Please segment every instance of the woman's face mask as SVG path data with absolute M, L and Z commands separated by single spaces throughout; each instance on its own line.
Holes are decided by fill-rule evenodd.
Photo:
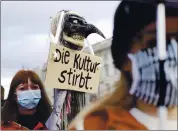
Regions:
M 17 100 L 18 104 L 27 109 L 31 109 L 35 108 L 38 104 L 41 98 L 41 90 L 39 88 L 32 86 L 31 85 L 32 89 L 30 87 L 30 89 L 23 87 L 25 86 L 20 86 L 22 87 L 20 91 L 19 89 L 17 92 Z M 33 89 L 34 88 L 36 89 Z
M 158 85 L 160 73 L 159 70 L 159 61 L 157 53 L 157 48 L 156 47 L 152 48 L 148 48 L 140 51 L 134 54 L 127 54 L 130 59 L 132 63 L 132 75 L 133 79 L 132 84 L 130 91 L 130 94 L 135 95 L 137 98 L 142 100 L 146 102 L 146 103 L 153 104 L 157 106 L 158 106 L 159 94 L 159 88 L 162 88 L 158 86 Z M 173 106 L 177 105 L 177 80 L 178 82 L 177 71 L 178 64 L 177 55 L 178 55 L 177 48 L 178 42 L 177 44 L 176 40 L 172 39 L 167 48 L 167 58 L 164 64 L 164 69 L 166 84 L 166 92 L 165 101 L 164 105 L 170 107 L 168 106 Z

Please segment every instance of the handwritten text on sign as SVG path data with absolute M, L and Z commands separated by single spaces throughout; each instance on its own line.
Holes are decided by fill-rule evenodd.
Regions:
M 46 78 L 45 82 L 45 86 L 50 87 L 62 89 L 73 90 L 84 92 L 92 93 L 96 93 L 98 90 L 99 81 L 101 64 L 101 58 L 98 57 L 93 55 L 78 51 L 72 50 L 68 48 L 59 45 L 51 44 L 48 61 Z M 55 53 L 55 58 L 54 56 Z

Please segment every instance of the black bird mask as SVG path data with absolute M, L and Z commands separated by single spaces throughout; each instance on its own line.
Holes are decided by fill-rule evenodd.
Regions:
M 104 34 L 97 28 L 94 25 L 87 23 L 85 19 L 75 12 L 71 11 L 63 10 L 65 12 L 62 24 L 62 29 L 59 40 L 61 44 L 71 49 L 77 50 L 81 50 L 83 48 L 84 44 L 84 39 L 88 37 L 89 35 L 93 33 L 97 33 L 98 34 L 104 38 L 105 38 Z M 57 26 L 60 18 L 61 16 L 61 12 L 60 12 L 52 19 L 51 26 L 51 31 L 54 36 L 56 35 Z

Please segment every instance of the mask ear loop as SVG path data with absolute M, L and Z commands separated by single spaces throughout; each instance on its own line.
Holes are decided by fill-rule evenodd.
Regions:
M 157 9 L 157 23 L 156 21 L 157 27 L 157 41 L 158 57 L 160 61 L 160 74 L 162 72 L 162 68 L 161 67 L 164 67 L 164 62 L 167 56 L 166 49 L 166 29 L 165 25 L 166 27 L 165 16 L 165 7 L 164 3 L 160 2 L 159 4 L 158 2 Z M 165 97 L 164 95 L 166 91 L 166 87 L 162 86 L 164 87 L 160 87 L 160 90 L 159 97 L 162 97 L 159 99 L 159 103 L 158 107 L 159 106 L 157 110 L 158 111 L 159 121 L 160 119 L 159 124 L 159 130 L 165 130 L 165 127 L 167 119 L 167 109 L 164 104 Z M 160 82 L 161 84 L 164 80 L 163 81 L 161 77 L 160 78 Z

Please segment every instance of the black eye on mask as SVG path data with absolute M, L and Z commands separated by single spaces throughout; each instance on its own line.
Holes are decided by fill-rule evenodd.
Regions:
M 82 25 L 86 23 L 85 19 L 82 17 L 80 17 L 76 15 L 70 15 L 66 18 L 68 18 L 68 21 L 74 24 L 77 24 Z
M 77 24 L 82 25 L 84 23 L 82 21 L 76 18 L 69 18 L 69 21 L 74 24 Z

